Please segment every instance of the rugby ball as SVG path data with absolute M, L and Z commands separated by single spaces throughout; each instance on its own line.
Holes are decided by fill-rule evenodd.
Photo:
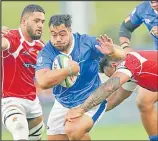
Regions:
M 71 59 L 72 59 L 72 58 L 68 56 L 63 54 L 59 54 L 59 55 L 55 57 L 55 58 L 52 65 L 52 69 L 57 70 L 68 66 L 68 60 Z M 62 86 L 68 88 L 72 86 L 73 86 L 76 81 L 77 77 L 76 75 L 72 75 L 74 76 L 69 76 L 59 84 Z

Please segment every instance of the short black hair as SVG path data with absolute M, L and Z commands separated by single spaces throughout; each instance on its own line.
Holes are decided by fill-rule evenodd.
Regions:
M 21 19 L 23 17 L 25 13 L 30 13 L 37 12 L 41 12 L 45 14 L 45 13 L 44 9 L 40 6 L 35 4 L 29 4 L 31 5 L 27 5 L 24 9 L 21 15 Z
M 72 19 L 72 16 L 68 14 L 60 14 L 58 15 L 54 15 L 50 18 L 49 23 L 49 28 L 51 25 L 56 26 L 61 26 L 59 25 L 64 24 L 66 28 L 67 26 L 67 28 L 71 27 L 72 22 L 71 17 Z
M 108 56 L 104 56 L 104 57 L 100 59 L 99 66 L 99 71 L 100 73 L 104 73 L 104 68 L 110 66 L 110 64 L 111 58 L 107 55 Z

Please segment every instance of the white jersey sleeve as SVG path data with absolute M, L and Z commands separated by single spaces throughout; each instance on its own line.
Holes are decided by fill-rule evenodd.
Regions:
M 122 88 L 128 91 L 135 91 L 135 89 L 136 89 L 138 85 L 136 84 L 134 79 L 132 79 L 132 74 L 132 73 L 125 65 L 125 61 L 124 61 L 121 63 L 120 64 L 117 68 L 116 72 L 121 72 L 127 75 L 131 78 L 131 80 L 128 81 L 122 85 Z

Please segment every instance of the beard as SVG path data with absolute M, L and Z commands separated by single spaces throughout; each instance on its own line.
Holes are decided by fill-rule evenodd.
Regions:
M 42 34 L 42 33 L 37 35 L 33 33 L 35 32 L 33 30 L 29 25 L 27 28 L 27 31 L 29 35 L 32 40 L 39 40 L 41 38 Z

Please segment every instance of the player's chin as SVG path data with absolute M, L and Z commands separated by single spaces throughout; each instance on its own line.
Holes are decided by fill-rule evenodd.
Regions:
M 65 51 L 66 49 L 66 47 L 64 46 L 56 46 L 58 45 L 54 46 L 60 51 Z
M 41 38 L 42 34 L 36 34 L 33 38 L 33 40 L 39 40 Z

